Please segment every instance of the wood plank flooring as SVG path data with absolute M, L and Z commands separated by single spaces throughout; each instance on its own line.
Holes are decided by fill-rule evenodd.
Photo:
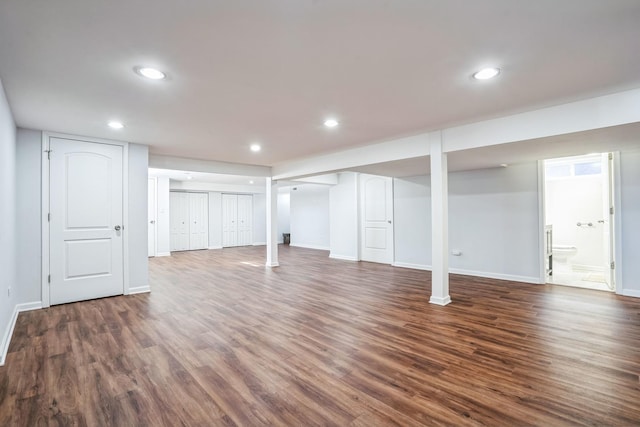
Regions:
M 180 253 L 150 260 L 151 293 L 68 304 L 20 314 L 5 366 L 0 369 L 0 426 L 76 425 L 81 426 L 251 426 L 264 425 L 411 426 L 424 425 L 489 426 L 640 425 L 640 300 L 598 291 L 451 276 L 452 304 L 444 308 L 429 304 L 430 273 L 368 263 L 354 263 L 329 259 L 326 252 L 280 246 L 281 267 L 271 270 L 264 267 L 264 246 Z

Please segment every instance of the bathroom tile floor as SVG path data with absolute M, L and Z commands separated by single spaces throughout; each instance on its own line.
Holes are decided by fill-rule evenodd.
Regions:
M 614 291 L 607 285 L 603 271 L 575 271 L 571 269 L 571 266 L 559 264 L 554 266 L 554 274 L 550 276 L 547 282 L 551 284 L 576 287 L 596 290 L 609 291 Z

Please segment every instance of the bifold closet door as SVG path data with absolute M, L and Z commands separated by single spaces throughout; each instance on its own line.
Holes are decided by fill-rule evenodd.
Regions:
M 223 194 L 222 199 L 223 243 L 223 247 L 230 247 L 238 245 L 238 230 L 237 221 L 238 199 L 238 195 L 227 194 Z
M 253 241 L 252 236 L 252 195 L 238 195 L 237 219 L 238 229 L 238 239 L 237 246 L 244 246 L 251 245 Z
M 189 227 L 189 193 L 170 192 L 170 235 L 171 251 L 179 251 L 188 250 L 190 242 Z
M 208 194 L 204 193 L 188 193 L 189 209 L 189 250 L 204 249 L 208 248 Z

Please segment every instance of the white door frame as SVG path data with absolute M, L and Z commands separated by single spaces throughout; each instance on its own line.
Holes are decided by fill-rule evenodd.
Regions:
M 620 151 L 613 152 L 613 171 L 609 171 L 613 179 L 613 190 L 614 212 L 613 218 L 614 238 L 614 243 L 612 249 L 615 266 L 614 276 L 615 280 L 615 294 L 623 295 L 622 270 L 622 231 L 621 210 L 620 167 Z M 547 282 L 545 263 L 543 252 L 545 239 L 546 206 L 545 205 L 545 177 L 544 160 L 538 160 L 538 189 L 539 243 L 538 251 L 539 271 L 539 279 L 541 284 L 546 284 Z
M 153 257 L 156 257 L 158 252 L 157 249 L 158 245 L 157 244 L 157 239 L 158 235 L 157 231 L 158 213 L 158 200 L 157 181 L 157 177 L 148 177 L 148 181 L 153 181 L 153 219 L 154 223 L 153 232 L 154 245 L 153 250 Z M 147 217 L 147 226 L 148 228 L 148 223 L 150 219 Z
M 50 267 L 50 226 L 49 222 L 50 204 L 50 167 L 48 157 L 51 138 L 59 138 L 77 141 L 122 146 L 123 148 L 123 222 L 122 226 L 123 252 L 123 276 L 124 294 L 129 295 L 129 268 L 128 207 L 128 143 L 124 142 L 50 132 L 42 132 L 41 180 L 42 198 L 41 208 L 42 252 L 41 288 L 42 308 L 50 307 L 49 279 Z

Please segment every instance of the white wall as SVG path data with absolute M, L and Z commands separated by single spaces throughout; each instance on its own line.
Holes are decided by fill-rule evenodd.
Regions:
M 19 285 L 18 294 L 19 303 L 28 303 L 41 304 L 42 298 L 41 274 L 42 268 L 42 259 L 41 254 L 42 248 L 41 205 L 42 132 L 33 130 L 18 129 L 17 138 L 17 214 L 19 219 L 16 224 L 16 234 L 21 237 L 17 241 L 17 277 Z
M 222 249 L 222 193 L 218 192 L 209 192 L 209 205 L 208 209 L 209 221 L 208 225 L 209 235 L 209 249 Z
M 395 260 L 394 265 L 422 269 L 431 269 L 431 219 L 430 176 L 416 176 L 394 179 L 394 238 Z
M 290 188 L 285 189 L 279 189 L 277 197 L 278 232 L 277 239 L 278 243 L 283 243 L 283 233 L 290 233 L 291 220 L 290 217 Z
M 0 222 L 2 226 L 0 234 L 0 349 L 0 365 L 4 364 L 14 320 L 17 301 L 17 288 L 15 260 L 16 246 L 15 226 L 16 222 L 16 187 L 15 183 L 16 169 L 16 127 L 0 80 L 0 215 Z M 10 297 L 7 291 L 10 287 L 13 291 Z
M 330 204 L 330 258 L 358 261 L 358 174 L 352 172 L 338 173 L 338 183 L 330 188 L 329 192 Z
M 449 250 L 461 250 L 462 256 L 450 256 L 450 270 L 457 273 L 525 281 L 537 283 L 539 279 L 538 216 L 537 163 L 526 163 L 503 168 L 487 169 L 449 174 Z M 398 179 L 394 180 L 395 252 L 395 265 L 419 268 L 431 268 L 430 240 L 431 221 L 430 202 L 430 176 Z
M 214 192 L 233 193 L 244 194 L 265 193 L 266 189 L 262 186 L 252 185 L 243 185 L 221 184 L 206 182 L 193 181 L 189 180 L 184 181 L 170 180 L 170 186 L 171 190 L 192 191 L 200 192 L 203 191 Z
M 620 171 L 621 207 L 622 254 L 621 258 L 622 264 L 622 283 L 624 295 L 640 297 L 640 180 L 640 149 L 632 151 L 622 152 L 620 156 Z
M 127 224 L 128 240 L 129 280 L 129 291 L 133 293 L 148 290 L 149 286 L 148 267 L 148 146 L 136 144 L 129 144 L 128 157 L 128 220 Z
M 291 245 L 316 249 L 329 250 L 330 239 L 329 234 L 329 187 L 325 185 L 313 184 L 296 185 L 297 190 L 292 190 L 290 194 L 290 219 Z
M 157 251 L 156 256 L 166 256 L 170 255 L 170 189 L 169 178 L 165 177 L 157 177 L 157 216 L 156 220 L 157 230 Z
M 253 194 L 253 245 L 266 245 L 266 199 L 265 194 Z

